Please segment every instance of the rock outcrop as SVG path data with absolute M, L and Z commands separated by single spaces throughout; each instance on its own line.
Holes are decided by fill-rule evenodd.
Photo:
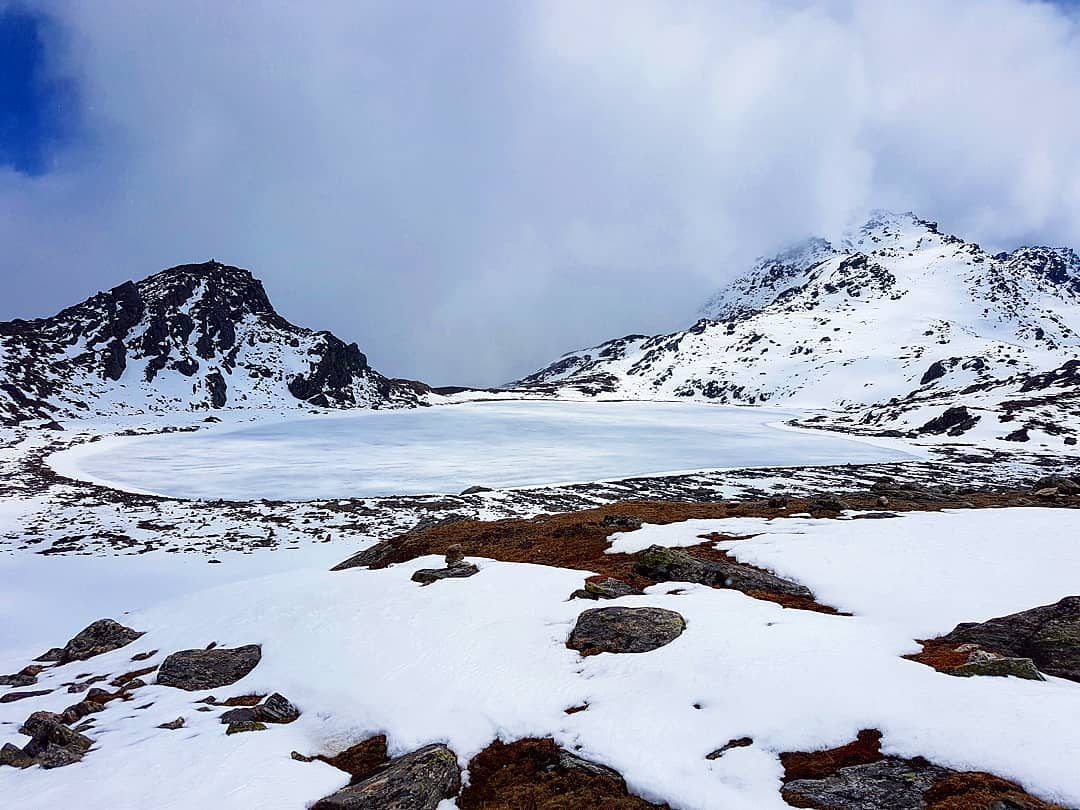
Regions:
M 184 650 L 169 655 L 159 667 L 157 684 L 192 691 L 217 688 L 235 683 L 252 671 L 261 660 L 261 647 L 253 644 L 234 648 L 217 648 L 206 650 Z
M 589 609 L 581 613 L 565 645 L 587 656 L 605 652 L 614 653 L 642 653 L 657 649 L 670 643 L 680 636 L 686 627 L 685 619 L 678 612 L 656 607 L 606 607 Z
M 432 744 L 392 760 L 379 772 L 318 801 L 311 810 L 434 810 L 443 800 L 455 797 L 461 786 L 461 777 L 456 754 L 444 745 Z

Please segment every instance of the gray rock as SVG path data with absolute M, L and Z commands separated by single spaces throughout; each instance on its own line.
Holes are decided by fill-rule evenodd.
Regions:
M 581 613 L 565 645 L 586 655 L 604 652 L 619 653 L 644 653 L 666 645 L 681 635 L 686 625 L 682 616 L 674 611 L 653 607 L 607 607 L 588 609 Z
M 60 714 L 47 711 L 36 711 L 29 716 L 23 723 L 17 731 L 21 734 L 33 737 L 46 728 L 48 723 L 61 723 L 61 718 Z
M 111 619 L 99 619 L 82 630 L 65 645 L 54 659 L 60 664 L 87 659 L 123 647 L 140 637 L 144 634 L 124 626 Z M 50 660 L 53 651 L 51 650 L 36 660 Z
M 300 717 L 300 710 L 287 699 L 278 693 L 273 693 L 262 703 L 252 707 L 240 707 L 225 712 L 219 717 L 222 723 L 259 722 L 264 723 L 286 724 L 292 722 Z
M 642 595 L 643 591 L 635 588 L 620 580 L 608 577 L 597 582 L 591 581 L 585 581 L 584 590 L 596 596 L 592 598 L 607 599 L 614 599 L 622 596 L 633 595 Z
M 266 698 L 264 702 L 255 707 L 257 715 L 257 720 L 268 723 L 285 724 L 293 722 L 300 717 L 301 712 L 293 703 L 279 693 L 274 693 Z
M 813 597 L 811 591 L 806 587 L 753 567 L 732 561 L 716 561 L 699 559 L 682 550 L 653 545 L 638 555 L 634 571 L 657 581 L 674 581 L 691 582 L 720 588 L 727 587 L 743 591 L 754 590 L 797 596 Z
M 631 515 L 615 514 L 605 514 L 601 521 L 601 525 L 606 528 L 612 528 L 624 531 L 630 531 L 640 529 L 643 524 L 641 519 Z
M 226 735 L 230 735 L 255 731 L 266 730 L 266 725 L 261 722 L 255 721 L 241 721 L 228 724 L 226 731 Z
M 1030 658 L 1014 657 L 1006 657 L 995 655 L 972 655 L 966 663 L 958 667 L 947 670 L 948 674 L 962 677 L 981 676 L 993 676 L 1004 677 L 1009 676 L 1032 680 L 1044 681 L 1045 679 Z
M 43 667 L 36 665 L 29 665 L 18 672 L 13 674 L 0 676 L 0 686 L 24 687 L 32 685 L 36 683 L 38 674 L 42 671 Z
M 446 566 L 451 566 L 464 561 L 464 553 L 461 545 L 455 543 L 448 547 L 444 559 Z
M 332 571 L 338 571 L 361 567 L 369 567 L 381 564 L 390 558 L 395 548 L 390 541 L 382 541 L 353 555 L 330 569 Z
M 28 755 L 16 746 L 10 743 L 6 743 L 0 750 L 0 766 L 7 766 L 19 768 L 26 768 L 35 764 L 33 758 Z
M 177 717 L 175 720 L 158 725 L 156 728 L 168 730 L 177 730 L 184 727 L 185 723 L 185 719 L 182 717 Z
M 30 742 L 24 747 L 23 752 L 44 768 L 61 767 L 79 761 L 92 744 L 90 739 L 55 720 L 42 719 L 35 725 L 35 732 Z
M 474 575 L 480 571 L 473 563 L 460 562 L 441 569 L 420 569 L 412 575 L 411 580 L 427 586 L 439 580 L 451 578 L 466 578 Z
M 483 493 L 492 491 L 492 489 L 484 486 L 474 485 L 462 490 L 460 495 L 464 496 Z
M 157 683 L 190 691 L 216 688 L 232 684 L 249 674 L 257 665 L 262 657 L 260 645 L 246 645 L 235 648 L 217 648 L 210 650 L 184 650 L 169 655 L 162 664 L 158 672 Z
M 1040 479 L 1033 485 L 1032 489 L 1039 490 L 1054 488 L 1062 495 L 1071 495 L 1080 494 L 1080 483 L 1073 479 L 1061 476 L 1052 475 Z
M 873 763 L 846 767 L 823 779 L 796 780 L 785 784 L 782 794 L 786 801 L 797 806 L 826 807 L 832 810 L 920 810 L 924 807 L 923 796 L 934 783 L 953 772 L 934 765 L 917 763 L 895 758 L 886 758 Z
M 392 760 L 384 769 L 356 784 L 345 788 L 315 803 L 310 810 L 435 810 L 441 801 L 456 796 L 461 787 L 460 772 L 456 754 L 444 745 L 432 744 Z
M 69 707 L 60 715 L 60 722 L 68 725 L 72 725 L 88 715 L 105 710 L 104 704 L 88 700 L 84 700 Z
M 1008 658 L 1030 658 L 1039 672 L 1080 682 L 1080 596 L 1069 596 L 1052 605 L 1047 605 L 980 623 L 967 623 L 959 625 L 940 640 L 959 645 L 970 643 Z
M 808 510 L 811 514 L 820 513 L 838 514 L 838 513 L 852 509 L 851 505 L 844 501 L 832 495 L 820 496 L 811 501 L 808 506 Z

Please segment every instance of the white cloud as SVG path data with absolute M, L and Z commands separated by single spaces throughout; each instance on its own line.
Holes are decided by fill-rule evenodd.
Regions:
M 724 3 L 593 2 L 331 3 L 318 4 L 59 2 L 44 5 L 57 24 L 50 39 L 55 71 L 78 78 L 84 103 L 83 138 L 57 157 L 58 172 L 35 180 L 0 171 L 0 225 L 10 297 L 0 317 L 43 314 L 105 286 L 173 264 L 212 256 L 253 268 L 287 317 L 358 340 L 382 370 L 444 382 L 496 383 L 531 370 L 564 350 L 622 333 L 678 327 L 707 292 L 758 254 L 809 232 L 830 232 L 869 207 L 910 208 L 993 247 L 1027 241 L 1080 244 L 1080 60 L 1076 22 L 1055 6 L 1016 0 Z

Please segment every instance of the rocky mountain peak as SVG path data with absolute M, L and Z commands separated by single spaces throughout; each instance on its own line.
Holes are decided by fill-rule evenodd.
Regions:
M 379 407 L 389 405 L 416 405 L 426 393 L 426 386 L 389 380 L 371 369 L 356 343 L 348 344 L 326 331 L 318 332 L 293 325 L 276 313 L 261 282 L 245 269 L 212 261 L 171 267 L 137 282 L 128 281 L 48 318 L 0 324 L 0 420 L 10 422 L 25 418 L 183 408 L 217 408 L 233 405 L 268 407 L 306 402 L 319 407 Z

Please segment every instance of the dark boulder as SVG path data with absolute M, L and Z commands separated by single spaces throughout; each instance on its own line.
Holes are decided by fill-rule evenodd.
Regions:
M 808 510 L 812 515 L 823 514 L 837 514 L 852 509 L 851 505 L 837 497 L 832 495 L 823 495 L 815 498 L 808 504 Z
M 65 664 L 74 661 L 81 661 L 123 647 L 144 635 L 111 619 L 100 619 L 87 626 L 68 642 L 53 659 L 51 650 L 36 660 L 56 660 L 58 664 Z
M 443 800 L 455 797 L 461 786 L 460 771 L 456 754 L 444 745 L 432 744 L 392 760 L 385 768 L 374 775 L 318 801 L 312 806 L 312 810 L 434 810 Z
M 359 567 L 370 567 L 382 565 L 392 558 L 396 548 L 389 541 L 382 541 L 353 555 L 330 569 L 332 571 L 339 571 Z
M 806 587 L 756 568 L 730 560 L 721 561 L 696 558 L 682 550 L 654 545 L 637 555 L 634 571 L 656 581 L 674 581 L 698 583 L 718 588 L 731 588 L 742 591 L 759 591 L 794 596 L 812 597 L 811 591 Z
M 79 761 L 91 746 L 93 741 L 56 720 L 42 719 L 34 725 L 35 730 L 31 741 L 24 747 L 23 752 L 44 768 L 61 767 Z
M 939 641 L 958 645 L 973 644 L 985 650 L 1010 658 L 1030 658 L 1040 672 L 1080 682 L 1080 596 L 1069 596 L 1056 603 L 979 623 L 962 623 Z
M 42 671 L 43 667 L 36 665 L 29 665 L 18 672 L 13 674 L 0 676 L 0 686 L 4 686 L 23 687 L 32 685 L 36 683 L 38 674 Z
M 285 724 L 293 722 L 300 717 L 300 711 L 293 703 L 279 693 L 272 693 L 264 702 L 252 707 L 242 707 L 229 710 L 220 716 L 221 723 L 250 722 L 256 722 L 278 724 Z
M 667 609 L 652 607 L 606 607 L 589 609 L 581 613 L 566 643 L 567 647 L 578 651 L 584 655 L 591 655 L 604 652 L 617 653 L 643 653 L 665 646 L 680 636 L 686 627 L 685 619 L 678 613 Z
M 453 578 L 465 578 L 473 576 L 480 571 L 473 563 L 460 562 L 441 569 L 420 569 L 413 573 L 411 580 L 425 585 L 429 585 L 439 580 Z
M 474 485 L 462 490 L 460 495 L 464 496 L 484 493 L 493 491 L 492 489 L 484 486 Z
M 266 730 L 267 726 L 261 722 L 248 720 L 244 721 L 233 722 L 229 724 L 226 730 L 226 735 L 231 735 L 248 732 Z
M 946 375 L 946 369 L 942 361 L 935 361 L 929 367 L 920 380 L 920 385 L 925 385 Z
M 262 657 L 260 645 L 246 645 L 235 648 L 218 648 L 207 650 L 186 650 L 173 653 L 164 660 L 158 672 L 157 683 L 190 691 L 216 688 L 232 684 L 249 674 L 257 665 Z
M 890 758 L 885 758 L 875 762 L 845 767 L 822 779 L 802 779 L 789 782 L 783 787 L 782 796 L 790 804 L 802 807 L 823 807 L 835 810 L 920 810 L 925 807 L 923 800 L 925 793 L 939 780 L 951 774 L 950 770 L 924 762 Z

